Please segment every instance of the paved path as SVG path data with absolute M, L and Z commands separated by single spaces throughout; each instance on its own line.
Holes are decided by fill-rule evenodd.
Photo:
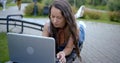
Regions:
M 115 25 L 100 23 L 87 22 L 86 25 L 87 25 L 86 32 L 86 40 L 84 44 L 84 48 L 83 48 L 82 52 L 81 56 L 82 54 L 83 59 L 85 62 L 86 63 L 119 63 L 120 61 L 120 25 Z
M 86 32 L 86 39 L 84 43 L 84 46 L 82 50 L 81 55 L 83 59 L 83 63 L 120 63 L 120 25 L 105 24 L 103 23 L 87 22 L 84 23 L 87 25 Z M 25 29 L 24 33 L 39 35 L 42 34 L 38 31 L 36 31 L 32 29 Z M 38 22 L 44 24 L 44 22 L 48 20 L 49 19 L 31 19 L 23 18 L 29 21 Z M 5 29 L 5 26 L 1 25 L 0 25 L 0 31 L 6 30 Z M 7 12 L 9 13 L 6 13 L 5 14 L 5 16 L 11 12 L 11 13 L 15 11 L 15 10 L 14 11 L 4 11 Z M 73 63 L 79 63 L 79 61 L 77 58 L 76 61 Z M 8 8 L 11 9 L 17 9 L 14 7 L 10 7 L 12 8 Z M 20 11 L 18 11 L 18 13 L 23 13 Z M 1 18 L 1 15 L 4 15 L 4 14 L 1 14 L 0 15 Z M 4 26 L 4 29 L 1 28 L 3 28 Z M 17 13 L 16 11 L 15 13 Z M 36 33 L 33 33 L 34 32 Z
M 24 14 L 23 11 L 24 13 L 24 9 L 27 4 L 22 4 L 21 6 L 21 10 L 19 11 L 17 6 L 14 6 L 10 7 L 4 11 L 0 10 L 0 17 L 7 17 L 7 15 L 14 14 Z

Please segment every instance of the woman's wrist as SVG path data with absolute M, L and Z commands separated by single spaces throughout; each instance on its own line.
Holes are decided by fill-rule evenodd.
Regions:
M 65 57 L 65 52 L 64 51 L 60 51 L 57 55 L 58 58 Z
M 65 58 L 65 52 L 63 51 L 61 51 L 61 53 Z
M 60 62 L 65 63 L 66 63 L 65 52 L 64 51 L 60 51 L 57 55 L 57 59 L 58 58 Z

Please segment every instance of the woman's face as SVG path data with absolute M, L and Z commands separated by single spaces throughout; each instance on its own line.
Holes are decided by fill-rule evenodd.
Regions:
M 62 15 L 61 11 L 53 6 L 51 9 L 51 15 L 50 16 L 53 26 L 57 28 L 63 28 L 65 24 L 65 19 Z

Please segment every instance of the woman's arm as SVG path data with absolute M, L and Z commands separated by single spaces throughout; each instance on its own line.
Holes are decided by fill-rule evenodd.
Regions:
M 74 41 L 72 36 L 71 36 L 68 41 L 68 43 L 63 51 L 64 51 L 65 55 L 66 56 L 70 54 L 75 46 L 73 42 Z M 77 30 L 77 35 L 76 37 L 78 40 L 79 36 L 79 27 Z
M 68 42 L 64 50 L 59 52 L 58 54 L 57 52 L 57 58 L 58 58 L 60 62 L 65 63 L 66 63 L 66 58 L 64 57 L 68 55 L 72 52 L 74 45 L 73 46 L 73 41 L 72 37 L 70 37 Z
M 65 54 L 65 56 L 69 55 L 72 51 L 74 46 L 73 42 L 73 38 L 71 37 L 70 37 L 66 46 L 64 50 L 63 50 Z
M 57 52 L 57 56 L 61 56 L 62 55 L 66 56 L 70 54 L 72 51 L 74 46 L 72 37 L 70 37 L 67 44 L 64 49 L 64 50 L 59 52 L 58 54 Z
M 69 39 L 67 44 L 63 51 L 59 52 L 61 53 L 61 52 L 65 54 L 66 57 L 68 55 L 71 54 L 72 51 L 75 46 L 73 42 L 74 41 L 72 35 Z M 76 37 L 79 38 L 78 36 L 79 36 L 78 33 L 79 35 L 79 27 L 77 31 L 78 34 L 77 33 L 78 37 L 77 35 Z M 58 54 L 59 56 L 59 53 Z

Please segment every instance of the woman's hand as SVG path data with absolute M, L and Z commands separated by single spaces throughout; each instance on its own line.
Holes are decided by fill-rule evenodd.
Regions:
M 59 59 L 60 63 L 66 63 L 66 60 L 64 51 L 59 51 L 61 52 L 57 53 L 57 58 Z

